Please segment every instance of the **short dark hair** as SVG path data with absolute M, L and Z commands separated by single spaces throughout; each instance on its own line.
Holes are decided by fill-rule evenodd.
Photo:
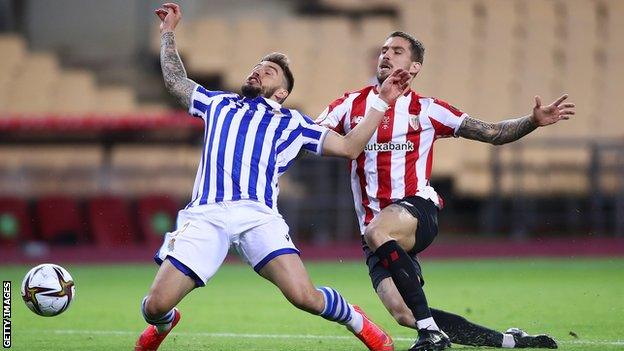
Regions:
M 409 34 L 402 31 L 395 31 L 388 36 L 387 39 L 394 37 L 400 37 L 406 39 L 410 44 L 411 55 L 412 61 L 418 62 L 422 64 L 423 63 L 425 50 L 424 45 L 418 40 Z
M 265 56 L 261 59 L 261 63 L 266 61 L 276 63 L 283 71 L 286 79 L 287 86 L 287 90 L 290 94 L 294 87 L 294 77 L 291 71 L 289 65 L 290 61 L 286 54 L 277 52 L 273 52 Z

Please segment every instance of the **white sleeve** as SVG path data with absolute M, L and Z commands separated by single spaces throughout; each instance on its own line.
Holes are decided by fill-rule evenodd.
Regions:
M 324 140 L 329 130 L 327 127 L 317 124 L 308 117 L 302 114 L 302 119 L 299 126 L 301 134 L 303 144 L 302 148 L 307 151 L 311 152 L 317 155 L 321 155 Z
M 435 130 L 435 134 L 436 138 L 441 138 L 454 136 L 457 137 L 457 132 L 462 122 L 468 115 L 455 107 L 442 100 L 434 99 L 427 112 L 429 118 Z
M 350 116 L 352 103 L 354 98 L 358 94 L 352 94 L 346 93 L 343 97 L 335 100 L 319 115 L 315 121 L 317 124 L 333 130 L 342 135 L 345 135 L 344 125 L 346 116 Z
M 210 91 L 206 89 L 201 85 L 197 84 L 192 93 L 188 113 L 193 116 L 201 118 L 205 120 L 209 111 L 211 103 L 216 99 L 225 95 L 233 95 L 232 93 L 220 91 Z

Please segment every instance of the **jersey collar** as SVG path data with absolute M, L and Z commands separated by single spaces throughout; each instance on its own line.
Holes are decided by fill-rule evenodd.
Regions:
M 280 110 L 282 106 L 277 102 L 273 100 L 262 97 L 259 99 L 261 103 L 274 110 Z
M 277 102 L 273 100 L 258 96 L 259 97 L 253 98 L 243 97 L 243 100 L 252 101 L 253 103 L 260 104 L 264 105 L 267 109 L 274 110 L 280 110 L 283 106 Z

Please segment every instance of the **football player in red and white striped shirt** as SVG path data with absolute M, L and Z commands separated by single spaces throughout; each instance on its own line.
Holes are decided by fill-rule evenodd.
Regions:
M 483 346 L 506 347 L 553 347 L 557 344 L 547 336 L 532 336 L 511 332 L 503 334 L 473 324 L 458 316 L 437 310 L 430 310 L 421 286 L 424 282 L 416 255 L 430 245 L 437 233 L 437 211 L 443 207 L 443 201 L 429 183 L 433 161 L 433 143 L 437 138 L 461 137 L 499 145 L 517 140 L 538 128 L 570 118 L 574 113 L 574 103 L 564 103 L 568 95 L 562 96 L 550 105 L 544 107 L 537 95 L 531 115 L 492 124 L 473 118 L 440 99 L 422 96 L 408 88 L 405 93 L 386 109 L 384 119 L 362 153 L 351 164 L 351 186 L 373 286 L 386 307 L 400 324 L 418 329 L 419 338 L 410 350 L 442 350 L 450 345 L 449 338 L 439 328 L 436 321 L 450 334 L 453 342 Z M 371 104 L 378 102 L 378 85 L 373 85 L 345 95 L 331 103 L 316 122 L 341 134 L 346 134 L 362 121 Z M 381 50 L 378 61 L 377 78 L 380 85 L 395 69 L 406 69 L 414 79 L 423 65 L 424 45 L 405 32 L 394 32 L 388 37 Z M 470 333 L 454 333 L 459 322 L 465 328 L 470 326 L 479 337 Z

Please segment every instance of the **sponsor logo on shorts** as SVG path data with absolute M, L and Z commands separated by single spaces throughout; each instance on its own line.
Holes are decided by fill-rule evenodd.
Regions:
M 188 221 L 184 223 L 184 224 L 180 229 L 171 233 L 171 238 L 168 244 L 168 250 L 172 252 L 175 248 L 175 244 L 176 238 L 177 236 L 182 234 L 189 226 L 190 225 L 190 221 Z

